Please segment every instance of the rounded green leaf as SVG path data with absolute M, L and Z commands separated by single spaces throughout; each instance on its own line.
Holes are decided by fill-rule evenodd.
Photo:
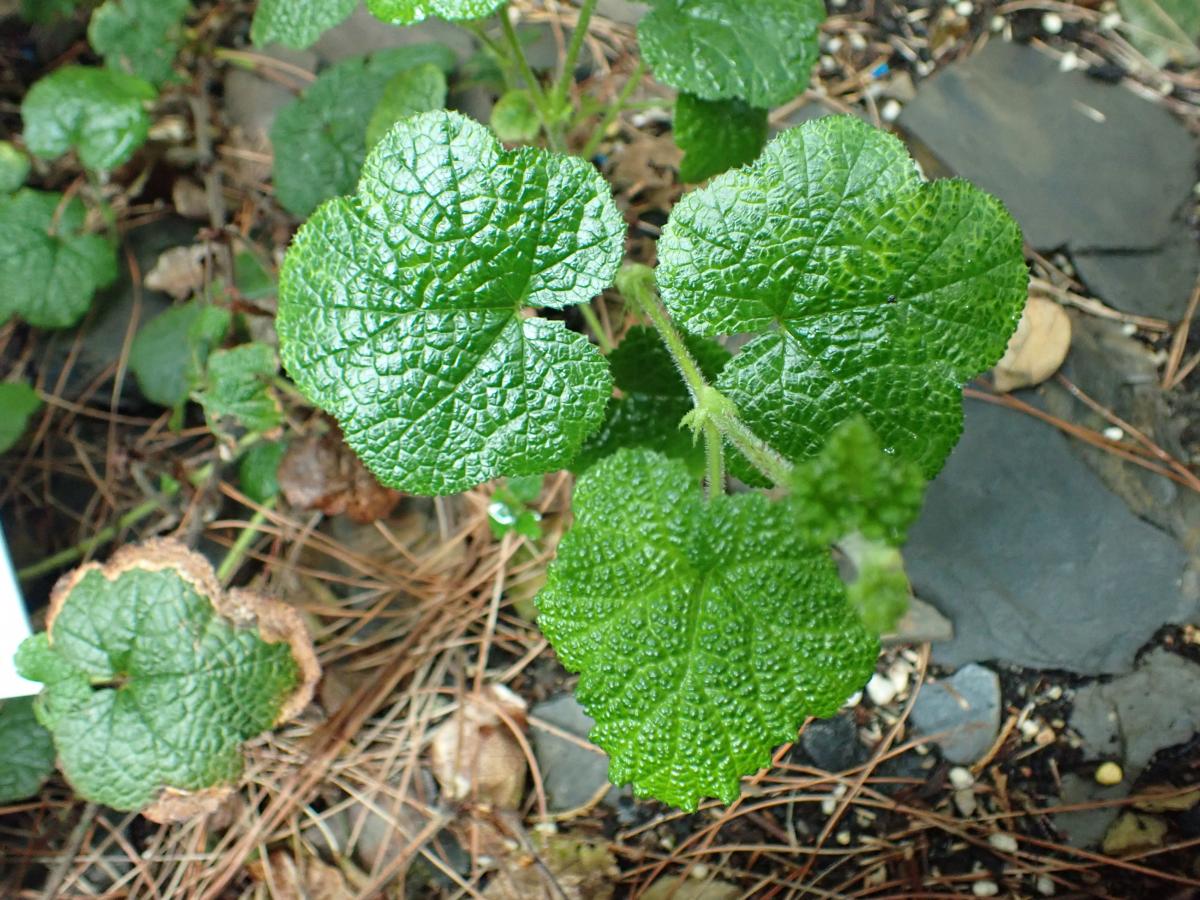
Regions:
M 228 423 L 252 433 L 267 433 L 283 423 L 283 414 L 279 401 L 270 388 L 270 381 L 277 374 L 278 366 L 274 350 L 266 344 L 252 342 L 225 350 L 217 350 L 209 355 L 203 386 L 194 395 L 203 408 L 213 431 L 228 432 Z
M 452 22 L 480 19 L 492 14 L 504 4 L 504 0 L 366 0 L 367 9 L 376 17 L 386 22 L 397 25 L 412 25 L 422 21 L 430 15 Z
M 39 720 L 51 731 L 64 775 L 82 797 L 122 810 L 142 809 L 159 798 L 164 789 L 195 791 L 235 781 L 242 769 L 241 744 L 304 707 L 317 674 L 301 620 L 288 606 L 243 592 L 224 596 L 207 561 L 172 541 L 159 541 L 124 549 L 107 565 L 88 564 L 60 580 L 52 599 L 47 631 L 26 639 L 16 654 L 21 675 L 46 685 L 35 703 Z
M 0 196 L 13 193 L 23 185 L 30 168 L 30 162 L 27 156 L 9 141 L 0 141 Z
M 239 483 L 241 489 L 251 500 L 264 505 L 279 493 L 278 472 L 279 467 L 287 450 L 287 441 L 261 441 L 254 444 L 241 458 L 238 469 Z
M 367 129 L 390 80 L 403 71 L 431 62 L 447 73 L 455 66 L 452 52 L 438 44 L 421 44 L 377 53 L 368 58 L 351 58 L 323 72 L 300 98 L 280 110 L 270 133 L 274 152 L 273 180 L 278 201 L 289 211 L 300 217 L 308 216 L 322 201 L 353 191 L 367 152 Z
M 818 31 L 826 13 L 821 0 L 652 0 L 652 8 L 639 25 L 638 34 L 642 55 L 660 82 L 707 100 L 739 98 L 754 107 L 769 108 L 790 100 L 808 87 L 811 70 L 818 57 Z
M 0 383 L 0 453 L 5 452 L 15 445 L 25 431 L 29 418 L 43 405 L 40 396 L 31 386 L 22 382 Z
M 275 43 L 298 49 L 308 48 L 325 32 L 345 20 L 353 11 L 357 4 L 357 0 L 259 0 L 251 26 L 251 39 L 255 45 L 261 47 Z
M 490 123 L 497 136 L 503 141 L 527 143 L 535 139 L 540 131 L 540 117 L 531 93 L 526 89 L 513 89 L 501 96 L 493 108 Z
M 33 708 L 33 698 L 21 697 L 7 700 L 0 700 L 0 745 L 3 749 L 0 759 L 0 804 L 6 804 L 35 796 L 53 771 L 55 764 L 55 751 L 51 735 L 36 719 Z
M 196 300 L 171 307 L 153 318 L 140 328 L 132 344 L 129 363 L 143 395 L 151 401 L 168 408 L 175 408 L 186 402 L 190 393 L 198 384 L 210 352 L 222 342 L 229 328 L 231 316 L 228 310 Z
M 35 327 L 62 328 L 75 324 L 88 309 L 95 291 L 112 283 L 117 275 L 115 248 L 107 238 L 84 233 L 86 211 L 78 199 L 65 200 L 62 194 L 22 189 L 10 197 L 0 197 L 0 324 L 16 315 Z
M 154 87 L 140 78 L 113 70 L 79 66 L 65 66 L 35 83 L 26 95 L 21 108 L 26 146 L 36 157 L 55 158 L 75 148 L 83 165 L 92 170 L 110 169 L 127 161 L 146 140 L 150 122 L 145 105 L 157 97 Z
M 756 434 L 794 461 L 812 456 L 839 423 L 861 414 L 889 451 L 917 463 L 929 478 L 938 472 L 962 430 L 961 385 L 1000 359 L 1026 300 L 1027 280 L 1020 229 L 997 200 L 959 179 L 924 183 L 898 139 L 852 118 L 831 116 L 780 134 L 754 165 L 716 177 L 708 187 L 690 193 L 674 208 L 659 245 L 658 281 L 666 306 L 683 328 L 701 334 L 760 333 L 725 367 L 717 383 Z M 752 479 L 748 465 L 734 470 Z
M 171 78 L 175 57 L 184 39 L 183 18 L 189 7 L 189 0 L 108 0 L 92 13 L 87 36 L 95 51 L 105 57 L 106 66 L 159 85 Z
M 452 112 L 430 112 L 401 121 L 370 153 L 356 195 L 328 202 L 299 230 L 281 272 L 278 327 L 284 364 L 304 394 L 338 419 L 347 441 L 382 483 L 411 493 L 450 494 L 498 476 L 542 473 L 565 465 L 599 423 L 612 387 L 606 364 L 593 345 L 560 322 L 523 315 L 524 307 L 562 307 L 587 301 L 612 284 L 623 253 L 624 224 L 604 180 L 586 161 L 531 148 L 506 153 L 487 128 Z
M 878 642 L 866 632 L 849 603 L 827 548 L 810 542 L 796 527 L 788 503 L 773 503 L 761 494 L 724 495 L 706 503 L 683 464 L 644 450 L 624 450 L 595 465 L 579 479 L 574 496 L 575 525 L 563 539 L 537 602 L 540 624 L 567 668 L 581 673 L 576 695 L 597 723 L 588 737 L 611 756 L 610 779 L 690 812 L 706 796 L 733 802 L 741 778 L 768 764 L 772 748 L 793 739 L 805 716 L 829 716 L 870 677 L 878 652 Z
M 687 93 L 681 93 L 676 100 L 673 128 L 676 143 L 685 154 L 680 164 L 680 176 L 684 182 L 700 182 L 727 170 L 751 162 L 757 158 L 766 142 L 768 133 L 768 110 L 752 107 L 739 100 L 706 101 Z
M 411 115 L 440 109 L 445 106 L 447 91 L 447 82 L 442 70 L 432 63 L 425 63 L 399 73 L 388 82 L 381 99 L 373 112 L 366 131 L 367 148 L 373 147 L 394 124 Z

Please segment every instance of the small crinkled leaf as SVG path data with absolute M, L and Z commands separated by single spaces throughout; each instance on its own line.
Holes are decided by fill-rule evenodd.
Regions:
M 879 647 L 852 610 L 827 548 L 813 543 L 796 529 L 790 505 L 751 493 L 705 500 L 683 464 L 645 450 L 624 450 L 595 465 L 579 479 L 573 499 L 576 524 L 561 541 L 544 590 L 538 595 L 539 623 L 568 669 L 581 672 L 577 696 L 596 723 L 589 737 L 611 756 L 610 777 L 614 783 L 633 782 L 635 791 L 692 811 L 705 796 L 731 802 L 738 794 L 740 778 L 768 764 L 772 747 L 793 739 L 805 716 L 830 716 L 871 674 Z
M 22 800 L 36 795 L 54 770 L 55 762 L 54 744 L 50 734 L 38 721 L 33 711 L 33 697 L 21 697 L 7 700 L 0 700 L 0 747 L 4 748 L 0 756 L 0 805 Z
M 818 31 L 826 12 L 820 0 L 652 0 L 652 8 L 637 27 L 642 55 L 660 82 L 707 100 L 739 98 L 754 107 L 769 108 L 784 103 L 805 90 L 818 55 Z
M 171 78 L 175 57 L 184 39 L 183 19 L 189 7 L 189 0 L 108 0 L 92 13 L 87 36 L 95 51 L 105 57 L 105 65 L 155 84 L 161 84 Z
M 15 315 L 37 328 L 64 328 L 75 324 L 88 309 L 95 291 L 112 283 L 117 275 L 115 248 L 106 237 L 84 233 L 86 213 L 82 203 L 76 198 L 65 200 L 63 194 L 23 189 L 9 197 L 0 196 L 0 324 Z
M 239 463 L 238 471 L 240 488 L 250 499 L 260 504 L 266 503 L 279 493 L 278 469 L 288 448 L 287 441 L 261 441 L 253 445 L 242 457 Z
M 1200 4 L 1193 0 L 1119 0 L 1118 5 L 1124 21 L 1123 28 L 1132 43 L 1156 65 L 1163 66 L 1172 63 L 1188 66 L 1200 63 L 1200 48 L 1196 45 L 1200 36 Z
M 10 194 L 18 190 L 24 183 L 30 168 L 30 162 L 27 156 L 13 144 L 8 141 L 0 141 L 0 195 Z
M 132 344 L 129 363 L 143 395 L 151 401 L 168 408 L 177 408 L 187 400 L 192 390 L 198 385 L 210 352 L 223 341 L 231 322 L 230 311 L 195 300 L 169 308 L 152 319 L 140 328 Z
M 357 4 L 357 0 L 259 0 L 251 26 L 251 39 L 255 45 L 261 47 L 277 43 L 296 49 L 308 48 L 326 31 L 341 23 L 352 13 Z
M 35 83 L 25 96 L 21 107 L 26 147 L 36 156 L 53 159 L 75 148 L 83 165 L 91 170 L 107 170 L 126 162 L 146 140 L 150 121 L 145 105 L 156 98 L 155 88 L 143 79 L 115 70 L 72 65 L 63 67 Z
M 821 542 L 830 543 L 856 531 L 871 539 L 898 546 L 905 541 L 908 527 L 920 513 L 926 481 L 916 464 L 884 451 L 876 434 L 862 417 L 853 417 L 835 428 L 818 454 L 796 465 L 790 487 L 801 526 Z
M 691 472 L 698 475 L 704 468 L 704 446 L 696 441 L 691 430 L 681 427 L 681 421 L 694 408 L 686 386 L 669 353 L 654 329 L 636 325 L 627 331 L 620 344 L 608 357 L 615 384 L 623 393 L 610 401 L 601 428 L 586 441 L 578 456 L 572 461 L 571 469 L 579 473 L 623 447 L 644 447 L 685 462 Z M 709 338 L 684 335 L 685 342 L 706 377 L 711 380 L 716 377 L 730 357 L 729 352 Z
M 493 108 L 490 120 L 491 128 L 502 141 L 526 143 L 535 140 L 540 130 L 540 118 L 531 93 L 526 89 L 513 89 L 501 96 Z
M 447 21 L 466 21 L 483 18 L 492 14 L 504 4 L 504 0 L 366 0 L 367 9 L 376 17 L 391 24 L 400 25 L 412 25 L 422 21 L 429 16 L 435 16 Z
M 155 541 L 121 550 L 106 566 L 90 563 L 61 578 L 52 595 L 47 630 L 24 641 L 17 653 L 17 667 L 23 676 L 46 685 L 36 701 L 37 717 L 52 733 L 63 773 L 80 796 L 122 810 L 144 809 L 167 789 L 192 792 L 235 781 L 242 769 L 241 744 L 304 708 L 319 673 L 303 624 L 291 607 L 242 591 L 223 593 L 207 560 L 172 541 Z
M 300 98 L 280 110 L 270 133 L 274 157 L 273 179 L 278 200 L 289 212 L 306 218 L 322 201 L 353 191 L 367 153 L 367 128 L 390 80 L 401 72 L 430 62 L 448 73 L 456 61 L 450 49 L 438 44 L 418 44 L 343 61 L 321 73 Z
M 217 350 L 209 355 L 203 385 L 196 393 L 196 398 L 203 408 L 210 423 L 221 432 L 227 431 L 226 422 L 230 422 L 251 433 L 267 433 L 282 424 L 283 416 L 279 401 L 270 388 L 270 380 L 277 374 L 278 366 L 274 350 L 265 344 L 252 342 L 226 350 Z
M 454 494 L 499 475 L 541 474 L 566 464 L 600 422 L 612 385 L 605 360 L 582 335 L 567 330 L 562 322 L 522 315 L 525 307 L 559 308 L 587 301 L 612 284 L 623 253 L 624 224 L 605 182 L 586 161 L 531 148 L 506 153 L 488 129 L 456 113 L 430 112 L 401 121 L 370 153 L 356 195 L 327 202 L 301 229 L 288 252 L 281 274 L 278 327 L 285 366 L 304 394 L 339 420 L 347 442 L 383 484 L 412 493 Z
M 676 101 L 673 128 L 676 143 L 685 154 L 680 164 L 680 178 L 686 182 L 700 182 L 725 171 L 751 162 L 758 157 L 766 143 L 768 132 L 768 110 L 753 107 L 738 99 L 709 101 L 681 92 Z
M 447 81 L 442 69 L 431 63 L 424 63 L 396 74 L 387 84 L 382 97 L 372 114 L 366 133 L 367 147 L 372 148 L 396 122 L 415 114 L 441 109 L 445 106 L 447 91 Z
M 16 444 L 26 429 L 30 416 L 41 407 L 42 401 L 36 390 L 22 382 L 0 383 L 0 453 L 5 452 Z
M 763 439 L 793 461 L 812 456 L 838 424 L 856 415 L 864 416 L 889 451 L 917 463 L 928 478 L 936 474 L 962 431 L 961 385 L 1000 359 L 1026 300 L 1027 280 L 1020 230 L 999 201 L 959 179 L 923 183 L 899 139 L 850 117 L 831 117 L 806 123 L 775 138 L 754 165 L 716 177 L 707 187 L 687 194 L 672 212 L 659 245 L 658 281 L 666 306 L 683 328 L 701 334 L 760 332 L 723 371 L 716 385 L 735 403 L 744 421 Z M 737 456 L 733 468 L 742 478 L 756 477 Z
M 847 584 L 847 597 L 866 628 L 874 634 L 891 633 L 907 611 L 911 591 L 900 551 L 885 541 L 873 540 L 856 533 L 839 542 L 839 547 L 852 562 L 856 577 Z

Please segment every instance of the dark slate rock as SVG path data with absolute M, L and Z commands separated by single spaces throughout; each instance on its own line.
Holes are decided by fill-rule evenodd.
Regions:
M 1121 806 L 1107 806 L 1056 814 L 1052 817 L 1055 827 L 1062 831 L 1068 844 L 1075 847 L 1090 847 L 1099 845 L 1111 824 L 1121 811 Z M 1129 792 L 1128 782 L 1113 786 L 1101 786 L 1091 778 L 1072 773 L 1067 773 L 1061 778 L 1062 786 L 1060 801 L 1062 805 L 1081 805 L 1097 802 L 1123 799 Z
M 578 808 L 589 802 L 608 780 L 608 758 L 605 754 L 585 747 L 539 727 L 535 721 L 531 726 L 534 752 L 540 768 L 550 810 L 556 812 Z M 534 706 L 530 712 L 531 718 L 544 721 L 584 740 L 594 723 L 572 694 L 561 694 Z M 620 793 L 614 786 L 606 795 L 605 802 L 615 803 Z
M 968 399 L 964 435 L 942 473 L 931 483 L 923 512 L 911 531 L 904 557 L 915 592 L 941 609 L 954 622 L 954 639 L 933 646 L 934 661 L 952 667 L 985 660 L 997 660 L 1034 668 L 1056 668 L 1084 674 L 1120 673 L 1131 669 L 1136 652 L 1164 623 L 1183 621 L 1198 609 L 1194 595 L 1182 592 L 1180 579 L 1187 558 L 1167 535 L 1138 518 L 1067 447 L 1067 437 L 1027 415 Z
M 965 666 L 948 679 L 928 682 L 923 685 L 912 708 L 911 721 L 917 734 L 928 736 L 941 747 L 944 757 L 951 762 L 966 765 L 972 765 L 987 752 L 995 741 L 999 729 L 1001 696 L 999 680 L 995 672 L 983 666 L 972 664 Z
M 850 714 L 842 714 L 833 718 L 812 720 L 804 729 L 800 737 L 800 747 L 809 760 L 818 768 L 828 772 L 842 772 L 862 764 L 868 757 L 868 751 L 859 741 L 856 724 Z
M 1177 214 L 1189 200 L 1197 162 L 1195 141 L 1165 108 L 1140 98 L 1124 87 L 1104 83 L 1078 72 L 1061 73 L 1055 61 L 1034 48 L 993 40 L 981 51 L 923 84 L 913 102 L 907 105 L 898 124 L 942 164 L 1002 199 L 1022 226 L 1028 242 L 1042 250 L 1064 248 L 1083 258 L 1081 272 L 1093 289 L 1114 306 L 1154 315 L 1177 318 L 1186 302 L 1200 252 L 1187 235 Z M 1100 260 L 1097 254 L 1117 251 L 1122 258 Z M 1124 256 L 1138 250 L 1141 261 Z

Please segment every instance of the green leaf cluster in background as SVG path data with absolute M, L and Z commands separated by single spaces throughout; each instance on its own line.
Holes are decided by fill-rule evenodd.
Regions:
M 183 18 L 189 7 L 189 0 L 107 0 L 92 15 L 88 31 L 88 37 L 93 49 L 104 57 L 107 66 L 140 78 L 152 84 L 161 84 L 171 77 L 175 58 L 184 38 Z
M 830 716 L 870 676 L 879 648 L 851 608 L 827 547 L 796 527 L 790 503 L 774 503 L 760 493 L 702 499 L 698 483 L 682 463 L 645 450 L 622 450 L 588 470 L 578 481 L 573 500 L 576 524 L 560 543 L 544 589 L 538 596 L 539 623 L 568 669 L 581 672 L 576 695 L 597 723 L 588 737 L 611 756 L 610 779 L 690 812 L 703 797 L 718 797 L 728 804 L 738 795 L 740 778 L 768 764 L 773 746 L 792 740 L 805 716 Z
M 258 0 L 251 27 L 251 39 L 255 45 L 261 47 L 274 43 L 278 43 L 297 49 L 307 48 L 315 42 L 323 32 L 339 24 L 352 13 L 357 4 L 357 0 Z
M 889 451 L 917 464 L 928 478 L 936 474 L 962 431 L 961 385 L 999 360 L 1024 306 L 1028 280 L 1019 228 L 997 200 L 959 179 L 925 183 L 899 140 L 852 117 L 828 117 L 782 133 L 752 166 L 719 176 L 706 187 L 686 195 L 673 211 L 659 243 L 658 283 L 669 312 L 685 330 L 704 335 L 747 333 L 758 334 L 724 369 L 716 383 L 753 431 L 787 458 L 800 461 L 814 454 L 837 425 L 854 416 L 863 416 Z M 741 477 L 761 483 L 759 475 L 737 457 L 732 470 Z
M 22 382 L 0 382 L 0 453 L 5 452 L 15 445 L 25 432 L 29 418 L 43 405 L 40 396 L 32 387 Z
M 51 735 L 36 719 L 31 696 L 0 701 L 0 747 L 4 748 L 0 756 L 0 806 L 35 796 L 55 769 L 55 749 Z
M 141 327 L 132 345 L 129 363 L 143 395 L 151 401 L 167 408 L 178 409 L 185 403 L 194 389 L 200 384 L 209 355 L 224 339 L 231 322 L 230 311 L 199 300 L 194 300 L 167 309 Z
M 494 537 L 500 538 L 511 532 L 533 540 L 541 539 L 540 512 L 528 508 L 541 494 L 544 478 L 540 475 L 509 478 L 493 492 L 487 509 L 489 526 Z
M 268 502 L 279 493 L 278 470 L 289 445 L 285 440 L 256 442 L 239 460 L 238 474 L 240 489 L 254 502 L 262 504 Z
M 693 474 L 699 475 L 704 465 L 704 451 L 690 430 L 681 427 L 681 421 L 692 409 L 692 400 L 668 351 L 654 330 L 645 326 L 634 326 L 627 331 L 620 344 L 608 357 L 615 385 L 622 393 L 610 401 L 604 421 L 598 431 L 589 438 L 571 465 L 572 471 L 581 472 L 622 447 L 644 447 L 684 461 Z M 715 378 L 730 358 L 729 352 L 711 339 L 686 336 L 687 345 L 707 378 Z
M 368 149 L 377 144 L 394 124 L 414 114 L 442 109 L 445 105 L 448 87 L 445 75 L 441 68 L 431 63 L 424 63 L 398 73 L 387 83 L 382 97 L 376 106 L 367 127 L 366 136 Z
M 23 189 L 8 197 L 0 197 L 0 324 L 15 315 L 32 325 L 45 328 L 63 328 L 75 324 L 88 309 L 95 291 L 112 283 L 117 275 L 115 248 L 107 238 L 85 232 L 85 209 L 77 198 L 66 199 L 62 194 Z
M 513 89 L 503 94 L 492 109 L 490 123 L 497 136 L 504 142 L 530 142 L 536 138 L 540 129 L 540 120 L 538 111 L 531 92 L 526 89 Z
M 146 139 L 150 121 L 145 105 L 157 97 L 154 87 L 142 79 L 116 70 L 77 66 L 64 66 L 35 83 L 26 94 L 21 106 L 25 144 L 31 153 L 42 158 L 56 158 L 75 148 L 84 167 L 99 171 L 113 168 L 127 161 Z
M 383 21 L 398 25 L 411 25 L 422 21 L 430 15 L 452 22 L 466 21 L 483 18 L 495 12 L 504 4 L 504 0 L 366 0 L 366 6 L 372 14 Z
M 1124 21 L 1123 29 L 1132 43 L 1156 65 L 1161 66 L 1173 63 L 1183 66 L 1191 66 L 1200 63 L 1200 48 L 1196 45 L 1200 37 L 1200 4 L 1193 0 L 1119 0 L 1119 8 Z
M 59 586 L 64 591 L 49 629 L 24 641 L 16 656 L 21 675 L 45 685 L 34 706 L 39 720 L 53 735 L 62 772 L 80 796 L 122 810 L 139 810 L 156 800 L 164 788 L 193 791 L 234 781 L 242 771 L 241 743 L 272 727 L 299 682 L 298 667 L 288 643 L 266 643 L 253 628 L 238 627 L 218 614 L 210 568 L 207 579 L 151 559 L 106 567 L 88 566 Z
M 768 133 L 768 114 L 766 110 L 752 107 L 738 99 L 710 101 L 682 92 L 676 100 L 673 126 L 676 143 L 685 153 L 680 165 L 680 178 L 686 182 L 699 182 L 725 171 L 751 162 L 757 158 L 766 142 Z
M 274 183 L 278 201 L 296 216 L 306 217 L 323 201 L 353 190 L 367 153 L 367 129 L 392 79 L 401 73 L 430 63 L 445 73 L 452 71 L 456 61 L 451 51 L 441 45 L 424 43 L 343 61 L 321 73 L 300 98 L 279 111 L 270 135 L 274 151 Z
M 75 9 L 84 4 L 88 0 L 21 0 L 20 7 L 22 17 L 27 21 L 37 23 L 48 23 L 70 15 Z
M 428 495 L 454 493 L 500 475 L 539 474 L 566 465 L 601 421 L 612 386 L 606 362 L 586 338 L 556 321 L 522 315 L 524 307 L 560 308 L 588 301 L 611 284 L 623 254 L 625 225 L 601 176 L 586 161 L 531 148 L 506 153 L 487 128 L 452 112 L 431 112 L 406 119 L 387 134 L 368 157 L 356 195 L 326 203 L 299 232 L 287 254 L 280 279 L 278 329 L 284 364 L 304 395 L 338 419 L 348 443 L 384 485 Z
M 9 141 L 0 141 L 0 197 L 15 192 L 23 185 L 28 175 L 30 167 L 30 161 L 24 153 Z
M 265 434 L 280 426 L 283 421 L 282 408 L 270 385 L 278 370 L 275 351 L 263 343 L 251 342 L 228 349 L 215 351 L 208 357 L 206 370 L 202 385 L 195 393 L 195 398 L 203 407 L 211 429 L 217 434 L 228 434 L 232 426 L 256 434 Z

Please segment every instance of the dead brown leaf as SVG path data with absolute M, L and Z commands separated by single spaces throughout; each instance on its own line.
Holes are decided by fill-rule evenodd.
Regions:
M 533 900 L 537 898 L 560 900 L 611 900 L 620 873 L 614 856 L 606 844 L 579 839 L 570 835 L 537 833 L 532 839 L 534 853 L 515 851 L 501 859 L 499 869 L 493 876 L 483 894 L 489 900 Z
M 469 800 L 501 809 L 515 809 L 524 795 L 527 760 L 504 717 L 521 729 L 526 721 L 526 703 L 502 685 L 489 685 L 477 696 L 466 696 L 456 711 L 435 730 L 430 746 L 431 768 L 446 798 L 453 801 Z
M 336 431 L 321 435 L 311 435 L 294 442 L 289 447 L 279 467 L 277 475 L 281 490 L 290 505 L 298 509 L 317 509 L 330 516 L 345 514 L 355 522 L 366 524 L 386 516 L 397 504 L 402 495 L 379 484 Z
M 611 179 L 619 194 L 623 194 L 628 200 L 648 209 L 670 210 L 681 189 L 676 178 L 682 153 L 670 134 L 656 135 L 637 132 L 628 143 L 620 145 L 614 150 L 611 168 Z
M 145 277 L 144 284 L 146 288 L 167 293 L 177 299 L 185 299 L 201 289 L 204 285 L 208 268 L 209 246 L 202 244 L 172 248 L 161 254 L 155 265 Z
M 266 862 L 260 858 L 246 863 L 247 872 L 254 881 L 267 887 L 273 900 L 352 900 L 355 894 L 348 885 L 340 870 L 313 857 L 305 855 L 298 860 L 286 852 L 273 851 Z

